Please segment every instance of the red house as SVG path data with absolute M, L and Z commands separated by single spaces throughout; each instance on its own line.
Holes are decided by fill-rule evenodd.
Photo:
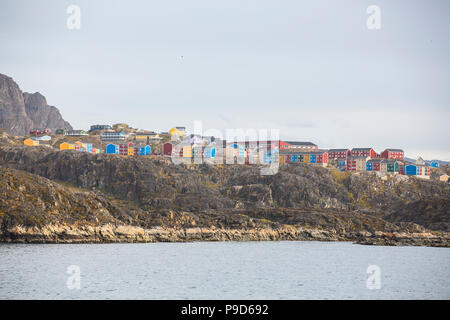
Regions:
M 128 155 L 129 150 L 130 149 L 128 148 L 133 146 L 133 143 L 131 142 L 127 143 L 123 143 L 119 144 L 119 154 L 122 155 Z
M 350 157 L 351 151 L 348 149 L 331 149 L 329 150 L 328 151 L 328 157 L 331 159 L 346 159 L 349 155 Z
M 311 154 L 316 154 L 316 163 L 321 164 L 328 164 L 328 162 L 329 154 L 326 152 L 315 152 Z
M 377 155 L 373 148 L 353 148 L 351 151 L 350 155 L 354 157 L 368 157 L 375 158 Z
M 163 146 L 163 155 L 170 156 L 172 155 L 173 148 L 173 144 L 171 143 L 165 143 Z
M 404 160 L 404 151 L 401 149 L 386 149 L 381 153 L 381 157 L 387 159 L 393 159 Z

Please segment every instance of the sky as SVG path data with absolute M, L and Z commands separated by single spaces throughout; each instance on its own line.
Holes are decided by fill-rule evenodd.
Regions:
M 82 0 L 0 0 L 0 72 L 13 78 L 25 92 L 41 92 L 76 129 L 88 129 L 91 124 L 111 124 L 124 122 L 136 128 L 167 132 L 172 126 L 184 126 L 192 130 L 195 121 L 202 121 L 203 129 L 278 129 L 281 140 L 314 141 L 320 148 L 373 147 L 379 152 L 387 148 L 404 148 L 407 157 L 431 159 L 450 160 L 450 18 L 450 0 L 370 0 L 320 0 L 310 1 L 288 0 L 166 0 L 162 1 Z M 80 29 L 69 29 L 67 7 L 77 5 L 80 9 Z M 366 9 L 375 4 L 380 10 L 380 29 L 369 29 L 366 22 L 371 15 Z

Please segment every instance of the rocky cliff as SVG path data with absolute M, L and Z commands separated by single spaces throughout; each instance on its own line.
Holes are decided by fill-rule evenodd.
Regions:
M 9 133 L 16 135 L 26 135 L 32 129 L 42 129 L 49 128 L 53 130 L 59 128 L 71 130 L 72 128 L 68 122 L 64 120 L 56 107 L 48 105 L 44 96 L 37 92 L 33 94 L 22 92 L 16 82 L 11 78 L 0 73 L 0 128 L 4 128 Z
M 261 176 L 257 167 L 244 165 L 220 166 L 198 165 L 175 165 L 163 157 L 128 157 L 102 154 L 95 155 L 73 151 L 58 152 L 46 147 L 24 147 L 5 143 L 0 148 L 0 165 L 3 169 L 2 180 L 8 181 L 9 189 L 0 189 L 1 240 L 6 241 L 71 242 L 78 241 L 180 241 L 203 240 L 341 240 L 372 244 L 401 244 L 449 246 L 449 208 L 450 188 L 448 184 L 405 177 L 392 178 L 385 181 L 367 174 L 356 175 L 304 164 L 283 166 L 275 176 Z M 27 180 L 30 187 L 20 188 L 26 184 L 20 180 Z

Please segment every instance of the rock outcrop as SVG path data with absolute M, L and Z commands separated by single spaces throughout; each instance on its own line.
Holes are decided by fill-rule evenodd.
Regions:
M 68 130 L 72 129 L 71 125 L 63 119 L 60 113 L 56 107 L 48 105 L 44 96 L 37 92 L 33 94 L 22 92 L 16 82 L 11 78 L 0 73 L 0 128 L 6 129 L 7 132 L 14 135 L 27 135 L 31 129 L 43 129 L 47 128 L 54 130 L 59 128 Z
M 445 183 L 401 177 L 383 180 L 371 175 L 342 173 L 337 170 L 302 164 L 281 167 L 279 173 L 273 176 L 260 176 L 258 167 L 242 165 L 219 166 L 199 165 L 175 165 L 165 157 L 131 157 L 103 154 L 95 155 L 73 151 L 60 152 L 47 147 L 27 147 L 5 142 L 0 147 L 0 181 L 0 220 L 2 241 L 55 242 L 136 242 L 168 241 L 285 240 L 351 241 L 367 244 L 449 246 L 449 210 L 450 186 Z

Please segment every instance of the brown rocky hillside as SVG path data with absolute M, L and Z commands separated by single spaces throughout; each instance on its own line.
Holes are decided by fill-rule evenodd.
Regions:
M 53 198 L 49 198 L 49 206 L 42 206 L 46 198 L 38 197 L 42 200 L 35 215 L 42 220 L 28 219 L 26 210 L 4 211 L 2 215 L 2 224 L 8 228 L 19 225 L 35 226 L 36 221 L 41 221 L 39 226 L 63 222 L 73 226 L 84 218 L 93 226 L 115 223 L 150 230 L 158 228 L 175 233 L 170 236 L 158 236 L 171 241 L 181 241 L 211 237 L 216 240 L 312 239 L 325 240 L 347 240 L 370 243 L 400 243 L 415 244 L 412 240 L 395 241 L 382 234 L 434 232 L 434 236 L 446 237 L 449 230 L 449 208 L 450 188 L 449 184 L 406 177 L 395 177 L 385 181 L 367 174 L 349 174 L 330 169 L 303 164 L 282 166 L 278 174 L 271 176 L 260 176 L 258 167 L 241 165 L 223 166 L 195 165 L 173 165 L 169 159 L 161 157 L 130 157 L 103 154 L 95 155 L 73 151 L 60 152 L 44 147 L 27 147 L 4 143 L 0 148 L 0 166 L 4 168 L 2 178 L 19 176 L 31 184 L 51 186 L 56 193 L 65 193 L 69 202 L 79 203 L 79 211 L 61 206 L 61 215 L 51 215 Z M 36 200 L 31 188 L 24 193 L 32 193 L 29 198 L 17 198 L 16 208 L 33 208 Z M 4 208 L 8 208 L 12 193 L 3 190 L 1 200 Z M 435 245 L 427 236 L 416 243 Z M 188 237 L 186 232 L 197 228 L 204 228 L 194 232 Z M 149 236 L 148 241 L 161 239 Z M 229 229 L 240 233 L 231 235 Z M 83 194 L 87 198 L 83 208 Z

